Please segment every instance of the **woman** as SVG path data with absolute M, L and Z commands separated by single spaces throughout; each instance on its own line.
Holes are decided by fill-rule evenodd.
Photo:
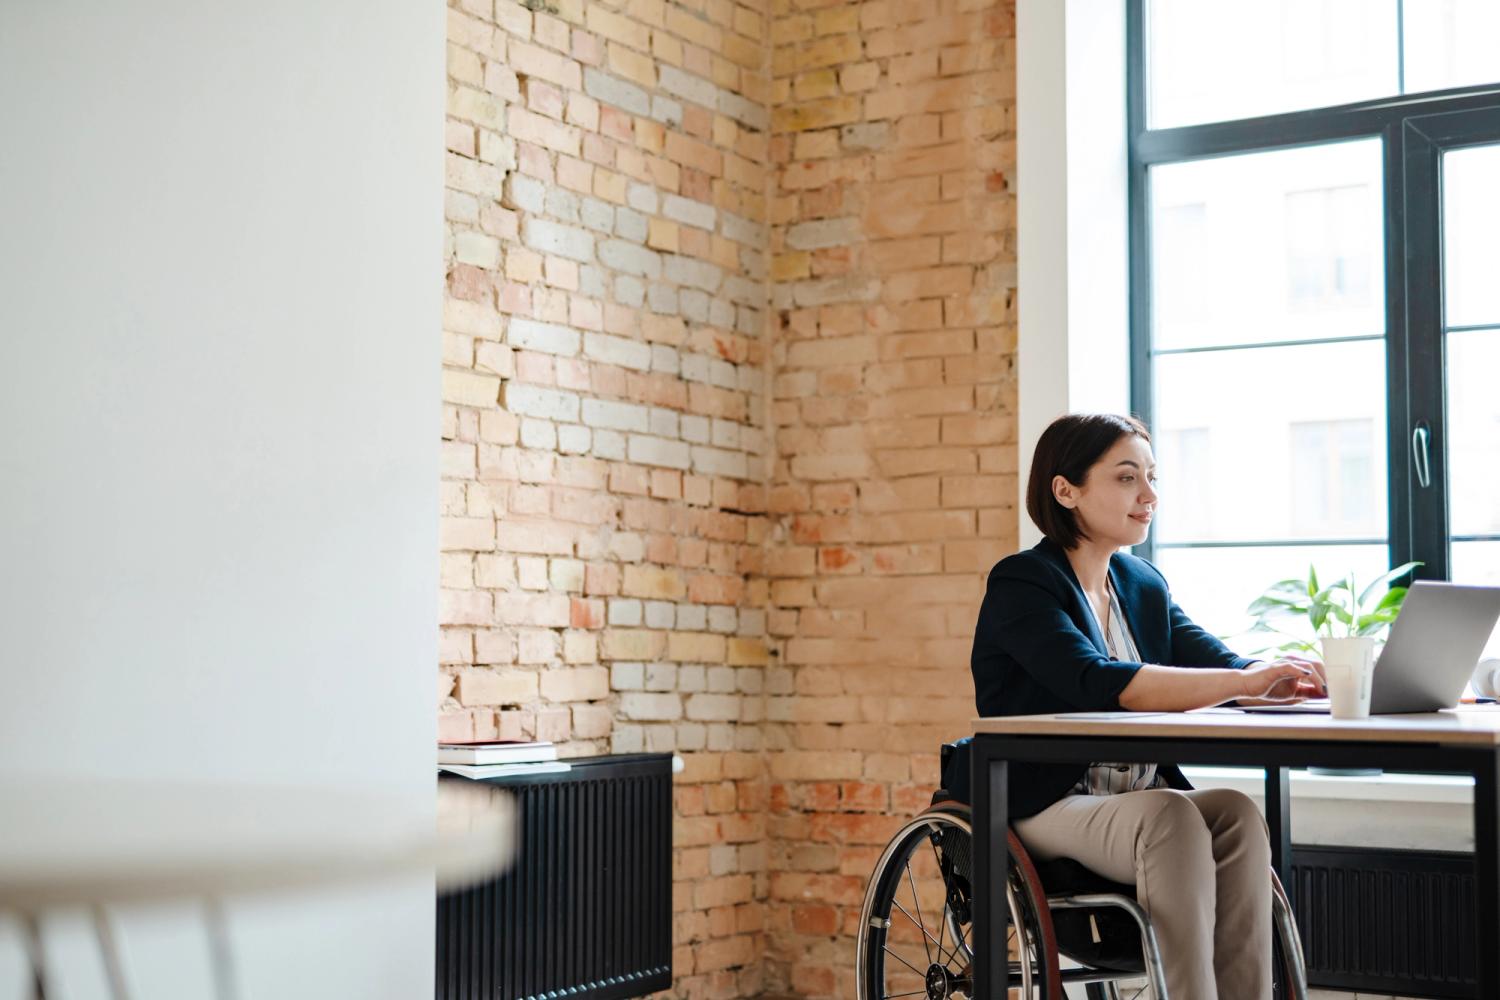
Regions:
M 1036 446 L 1026 493 L 1027 512 L 1046 536 L 1038 545 L 1002 560 L 992 569 L 980 612 L 971 662 L 980 716 L 1111 710 L 1183 711 L 1235 701 L 1239 704 L 1294 701 L 1325 693 L 1319 663 L 1294 656 L 1267 662 L 1238 656 L 1190 620 L 1172 599 L 1163 575 L 1150 563 L 1118 550 L 1145 540 L 1158 500 L 1149 432 L 1137 419 L 1114 415 L 1068 415 L 1049 425 Z M 1066 856 L 1115 881 L 1133 883 L 1156 928 L 1170 995 L 1192 999 L 1270 1000 L 1271 994 L 1271 904 L 1268 832 L 1252 800 L 1235 790 L 1194 790 L 1175 766 L 1097 762 L 1090 765 L 1039 765 L 1011 771 L 1008 805 L 1014 828 L 1028 850 L 1043 861 Z

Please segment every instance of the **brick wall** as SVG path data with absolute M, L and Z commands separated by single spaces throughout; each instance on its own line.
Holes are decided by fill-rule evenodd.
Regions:
M 457 0 L 449 10 L 447 157 L 448 290 L 444 328 L 442 639 L 437 699 L 444 737 L 531 736 L 562 742 L 566 754 L 675 750 L 688 764 L 676 787 L 674 996 L 850 995 L 853 914 L 878 841 L 931 794 L 937 740 L 960 732 L 973 707 L 965 662 L 984 569 L 1014 544 L 1012 83 L 1011 8 L 986 2 L 816 4 L 755 0 Z
M 765 551 L 766 369 L 767 12 L 757 4 L 715 0 L 700 3 L 464 0 L 449 10 L 448 293 L 445 334 L 441 732 L 448 737 L 533 736 L 565 743 L 565 753 L 681 751 L 690 763 L 677 788 L 675 971 L 682 996 L 738 996 L 758 993 L 766 862 L 761 710 L 767 648 L 760 565 Z
M 768 676 L 766 739 L 771 785 L 768 986 L 802 996 L 853 996 L 853 933 L 866 878 L 893 827 L 926 805 L 936 784 L 938 744 L 964 733 L 975 709 L 967 666 L 977 608 L 989 566 L 1016 547 L 1014 144 L 1013 7 L 985 2 L 802 3 L 778 9 L 773 22 L 771 260 L 774 333 L 768 627 L 781 657 Z

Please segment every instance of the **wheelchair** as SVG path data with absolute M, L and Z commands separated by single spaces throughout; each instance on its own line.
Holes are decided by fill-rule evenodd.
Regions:
M 972 996 L 972 922 L 973 904 L 972 829 L 967 794 L 967 746 L 943 746 L 943 784 L 926 810 L 902 827 L 887 844 L 869 880 L 858 925 L 856 983 L 858 1000 L 891 1000 L 898 997 L 937 1000 Z M 1010 830 L 1005 892 L 1009 915 L 1008 994 L 1026 1000 L 1064 1000 L 1064 984 L 1083 984 L 1088 1000 L 1168 1000 L 1158 943 L 1145 910 L 1136 899 L 1134 887 L 1105 879 L 1068 858 L 1036 865 L 1014 832 Z M 1273 974 L 1281 996 L 1307 1000 L 1307 983 L 1299 933 L 1287 898 L 1274 871 L 1267 870 L 1273 887 Z

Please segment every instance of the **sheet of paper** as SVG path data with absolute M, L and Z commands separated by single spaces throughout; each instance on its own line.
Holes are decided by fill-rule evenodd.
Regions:
M 1054 717 L 1061 719 L 1103 720 L 1135 719 L 1168 714 L 1163 712 L 1109 711 L 1102 712 L 1081 712 L 1061 714 Z

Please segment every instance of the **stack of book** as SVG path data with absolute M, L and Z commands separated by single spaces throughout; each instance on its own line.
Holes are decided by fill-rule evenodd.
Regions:
M 570 765 L 557 760 L 557 751 L 553 744 L 545 741 L 535 742 L 493 741 L 489 742 L 438 743 L 438 770 L 473 779 L 565 772 L 570 770 Z

